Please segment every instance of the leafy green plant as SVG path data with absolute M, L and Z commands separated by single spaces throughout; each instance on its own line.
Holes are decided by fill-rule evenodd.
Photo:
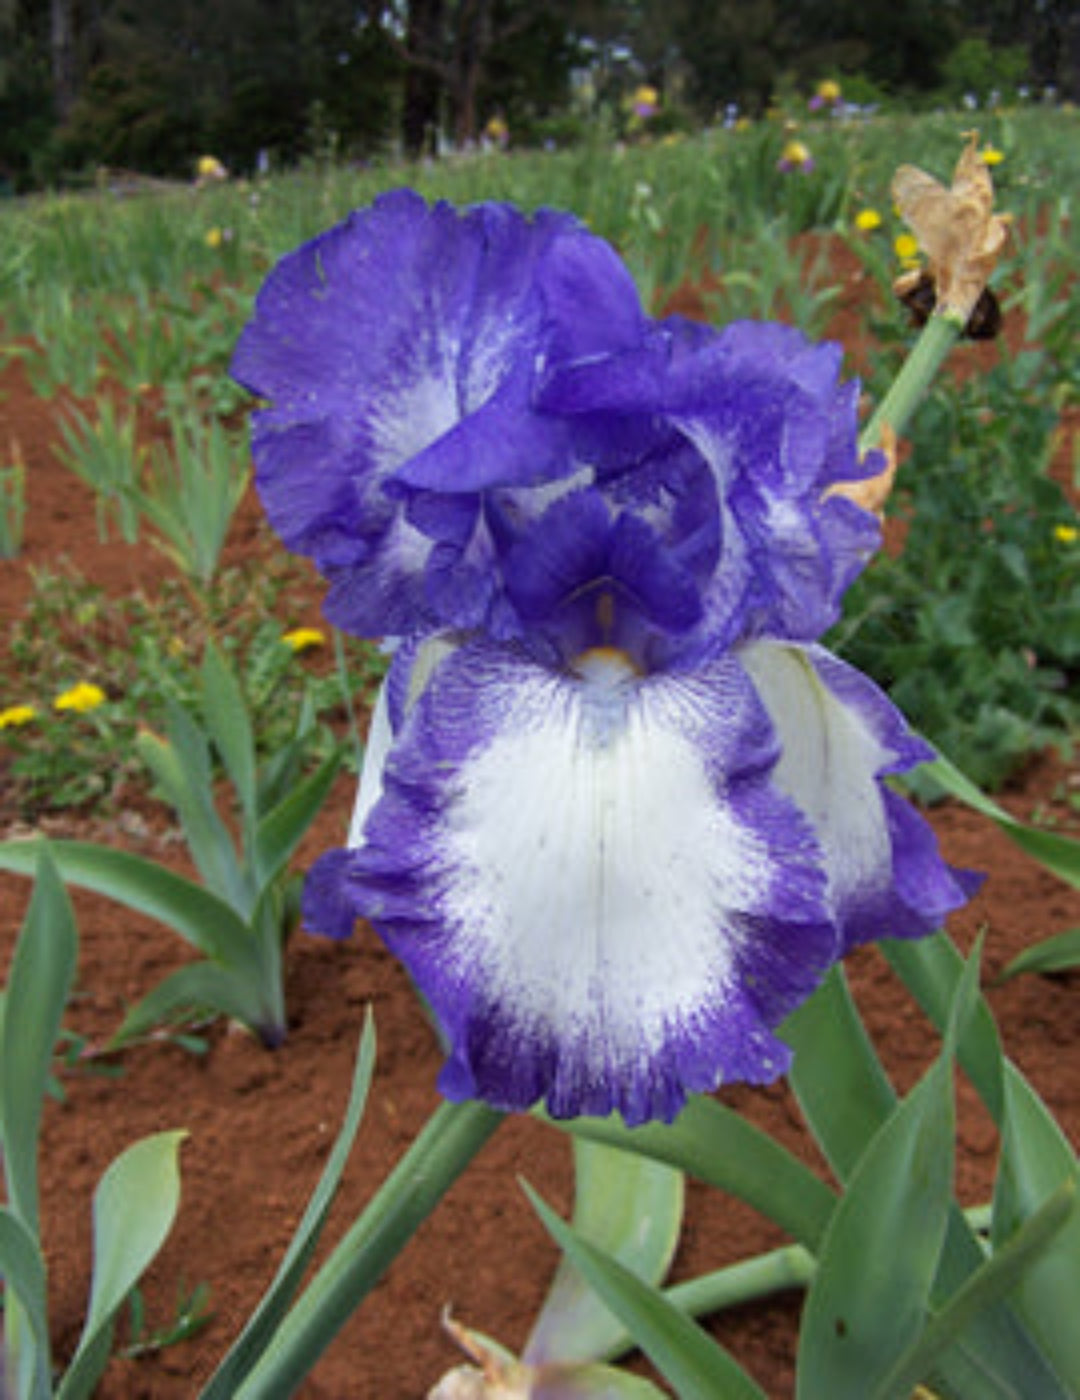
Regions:
M 5 681 L 25 722 L 0 727 L 0 747 L 11 759 L 6 775 L 11 800 L 27 820 L 43 811 L 77 805 L 105 808 L 122 801 L 129 784 L 138 780 L 142 769 L 133 742 L 140 726 L 163 726 L 168 701 L 197 708 L 198 664 L 207 636 L 215 637 L 235 668 L 251 718 L 260 757 L 288 742 L 297 708 L 306 692 L 319 722 L 310 736 L 309 754 L 313 762 L 326 756 L 335 742 L 328 722 L 338 724 L 355 699 L 363 706 L 385 667 L 385 659 L 369 644 L 345 638 L 339 668 L 328 667 L 324 647 L 297 656 L 275 614 L 293 572 L 270 561 L 253 591 L 248 572 L 230 567 L 216 574 L 212 588 L 194 597 L 184 581 L 165 580 L 153 598 L 140 592 L 114 597 L 72 572 L 34 572 L 34 589 L 24 617 L 11 628 Z M 93 677 L 108 700 L 90 714 L 61 716 L 52 709 L 53 699 L 77 677 Z
M 141 466 L 141 453 L 136 441 L 136 420 L 133 413 L 123 417 L 114 408 L 110 400 L 103 397 L 96 401 L 96 420 L 92 421 L 75 406 L 71 406 L 60 424 L 65 446 L 60 451 L 61 460 L 82 480 L 96 492 L 98 537 L 103 541 L 108 540 L 108 523 L 112 517 L 126 544 L 135 544 L 138 539 L 137 491 Z
M 132 501 L 155 529 L 154 541 L 201 589 L 209 586 L 219 567 L 221 554 L 232 518 L 251 478 L 245 455 L 238 451 L 236 442 L 217 418 L 206 419 L 194 412 L 183 413 L 175 409 L 169 414 L 170 443 L 152 448 L 143 485 L 132 489 Z
M 1065 737 L 1080 721 L 1075 681 L 1080 665 L 1080 553 L 1069 528 L 1074 513 L 1059 482 L 1047 473 L 1055 416 L 1039 381 L 1044 362 L 1037 356 L 1006 357 L 984 378 L 935 388 L 912 431 L 913 453 L 900 472 L 894 513 L 907 521 L 902 551 L 880 557 L 852 589 L 832 642 L 845 657 L 874 676 L 928 738 L 982 785 L 996 788 L 1035 747 Z
M 129 1012 L 114 1041 L 118 1044 L 193 1009 L 228 1015 L 248 1026 L 270 1047 L 281 1043 L 287 1034 L 281 962 L 284 943 L 298 916 L 298 877 L 288 874 L 288 861 L 322 805 L 340 765 L 342 753 L 337 747 L 307 776 L 301 775 L 315 721 L 311 704 L 302 704 L 291 739 L 259 766 L 254 733 L 237 677 L 212 643 L 206 650 L 200 677 L 201 723 L 179 704 L 167 703 L 166 737 L 144 730 L 135 743 L 161 794 L 175 808 L 203 885 L 180 876 L 147 859 L 90 843 L 59 841 L 52 849 L 63 879 L 95 890 L 166 923 L 204 954 L 202 960 L 177 970 Z M 222 761 L 234 794 L 240 826 L 239 846 L 235 846 L 215 800 L 214 754 Z M 0 867 L 27 875 L 33 872 L 34 843 L 0 842 Z
M 74 979 L 78 930 L 47 845 L 35 851 L 33 898 L 11 962 L 0 1027 L 0 1123 L 5 1199 L 0 1208 L 0 1270 L 4 1278 L 3 1323 L 6 1378 L 14 1400 L 89 1400 L 109 1358 L 116 1314 L 166 1238 L 179 1204 L 178 1152 L 183 1132 L 164 1132 L 140 1140 L 114 1160 L 101 1179 L 93 1200 L 93 1271 L 87 1315 L 77 1348 L 63 1376 L 54 1384 L 48 1329 L 46 1264 L 41 1244 L 38 1157 L 42 1106 L 60 1021 Z
M 18 443 L 12 442 L 9 455 L 10 465 L 0 471 L 0 559 L 9 560 L 17 557 L 22 547 L 26 510 L 26 482 L 25 467 L 21 459 Z

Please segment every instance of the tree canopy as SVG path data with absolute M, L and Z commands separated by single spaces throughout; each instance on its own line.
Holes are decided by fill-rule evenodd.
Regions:
M 761 111 L 782 87 L 849 75 L 867 89 L 902 97 L 1009 79 L 1080 98 L 1080 14 L 1072 0 L 900 0 L 885 6 L 840 0 L 568 0 L 229 0 L 0 0 L 0 179 L 26 186 L 106 163 L 159 174 L 189 174 L 197 155 L 210 150 L 234 169 L 253 168 L 264 151 L 280 162 L 333 151 L 355 157 L 394 148 L 415 154 L 474 140 L 494 117 L 505 123 L 517 142 L 566 131 L 574 91 L 617 103 L 644 81 L 680 104 L 690 119 L 707 121 L 728 103 Z

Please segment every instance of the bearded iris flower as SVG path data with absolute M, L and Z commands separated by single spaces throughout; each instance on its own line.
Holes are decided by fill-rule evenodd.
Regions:
M 440 1089 L 517 1111 L 542 1101 L 555 1116 L 620 1112 L 629 1124 L 675 1116 L 689 1092 L 777 1078 L 791 1057 L 775 1030 L 838 958 L 867 939 L 924 935 L 965 898 L 965 882 L 943 865 L 928 827 L 889 787 L 889 778 L 929 756 L 883 693 L 819 645 L 848 585 L 878 545 L 878 520 L 832 486 L 876 475 L 882 458 L 856 450 L 856 385 L 839 382 L 839 351 L 782 326 L 737 323 L 721 331 L 644 315 L 627 272 L 609 247 L 567 216 L 484 204 L 460 213 L 398 191 L 288 257 L 272 272 L 234 359 L 234 375 L 265 402 L 252 427 L 257 483 L 270 518 L 290 546 L 312 556 L 331 584 L 327 614 L 346 630 L 393 639 L 394 657 L 375 712 L 348 848 L 323 856 L 306 882 L 307 926 L 338 938 L 366 918 L 405 965 L 436 1015 L 448 1048 Z

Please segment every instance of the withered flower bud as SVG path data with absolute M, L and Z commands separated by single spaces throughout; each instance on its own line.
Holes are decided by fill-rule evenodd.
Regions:
M 990 171 L 979 155 L 977 134 L 972 132 L 956 167 L 950 189 L 914 166 L 900 166 L 893 180 L 892 194 L 901 215 L 914 233 L 927 258 L 927 267 L 937 291 L 937 314 L 950 315 L 966 326 L 1008 237 L 1008 218 L 993 213 L 993 186 Z

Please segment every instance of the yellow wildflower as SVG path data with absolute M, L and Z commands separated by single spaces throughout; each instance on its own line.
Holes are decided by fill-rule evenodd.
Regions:
M 198 181 L 205 182 L 226 180 L 227 172 L 222 162 L 212 155 L 203 155 L 198 160 L 196 169 Z
M 209 229 L 204 236 L 204 241 L 207 247 L 211 249 L 216 249 L 220 248 L 224 240 L 224 236 L 222 231 L 219 227 L 215 226 Z
M 660 95 L 655 88 L 644 82 L 636 91 L 630 101 L 634 114 L 643 120 L 655 114 L 660 103 Z
M 53 708 L 59 712 L 70 711 L 78 713 L 85 713 L 97 708 L 106 701 L 106 694 L 99 686 L 90 682 L 79 682 L 57 696 L 53 702 Z
M 1075 543 L 1080 536 L 1080 529 L 1071 525 L 1060 524 L 1055 527 L 1054 532 L 1054 536 L 1057 541 L 1064 544 L 1070 544 Z M 2 716 L 0 716 L 0 723 L 2 723 Z
M 294 653 L 298 653 L 325 645 L 325 636 L 319 629 L 307 627 L 298 627 L 283 634 L 282 640 Z
M 841 94 L 840 85 L 834 80 L 828 79 L 820 82 L 817 88 L 816 95 L 821 104 L 834 105 L 840 100 Z
M 984 165 L 992 167 L 1001 163 L 1004 159 L 1004 154 L 1001 150 L 991 146 L 987 146 L 980 154 L 980 158 Z
M 857 213 L 854 222 L 856 227 L 859 231 L 868 232 L 875 230 L 881 226 L 882 220 L 880 214 L 874 208 L 864 208 Z
M 499 146 L 507 146 L 509 139 L 509 127 L 503 116 L 495 115 L 490 118 L 485 126 L 483 134 L 488 141 Z
M 811 152 L 803 142 L 796 140 L 789 140 L 785 145 L 777 164 L 780 170 L 789 172 L 796 170 L 807 173 L 813 169 L 814 163 Z
M 956 166 L 950 188 L 913 166 L 901 166 L 893 180 L 893 194 L 902 216 L 926 253 L 928 273 L 933 277 L 938 295 L 938 312 L 966 325 L 1007 240 L 1008 220 L 993 211 L 993 186 L 989 170 L 980 157 L 977 134 L 972 132 Z
M 919 249 L 919 241 L 910 233 L 901 233 L 894 239 L 894 251 L 899 261 L 905 265 L 911 265 L 918 259 Z
M 37 712 L 32 705 L 23 704 L 7 707 L 0 711 L 0 730 L 21 727 L 31 722 L 36 718 Z

